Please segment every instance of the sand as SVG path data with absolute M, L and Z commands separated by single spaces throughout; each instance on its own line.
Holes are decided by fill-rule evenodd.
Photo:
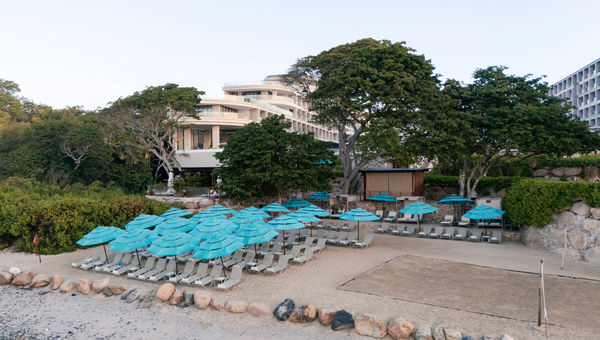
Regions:
M 560 339 L 570 338 L 587 339 L 597 338 L 598 328 L 588 321 L 597 314 L 586 315 L 595 304 L 600 277 L 600 267 L 576 260 L 566 260 L 565 269 L 560 270 L 560 255 L 527 248 L 516 242 L 494 244 L 411 238 L 387 235 L 376 235 L 373 246 L 365 249 L 357 249 L 328 246 L 306 265 L 291 265 L 280 275 L 255 275 L 244 273 L 242 282 L 230 292 L 221 292 L 211 289 L 215 295 L 228 299 L 260 300 L 274 306 L 286 298 L 292 298 L 299 304 L 311 303 L 319 307 L 345 309 L 353 313 L 370 313 L 385 318 L 400 316 L 419 324 L 439 323 L 446 326 L 464 330 L 475 335 L 507 333 L 518 339 L 545 339 L 546 327 L 538 328 L 533 321 L 537 315 L 530 315 L 535 309 L 531 304 L 538 292 L 531 274 L 501 276 L 509 270 L 533 273 L 539 272 L 539 261 L 544 258 L 549 292 L 548 309 L 550 324 L 547 328 L 549 338 Z M 352 331 L 334 332 L 317 324 L 303 325 L 279 323 L 273 319 L 261 320 L 245 315 L 231 315 L 227 313 L 200 311 L 193 308 L 183 309 L 156 304 L 147 312 L 134 312 L 133 308 L 118 299 L 93 296 L 64 297 L 53 293 L 42 296 L 53 300 L 53 312 L 62 314 L 65 319 L 72 316 L 94 318 L 101 318 L 98 324 L 110 322 L 94 310 L 103 304 L 118 306 L 118 316 L 135 323 L 136 329 L 142 329 L 145 322 L 152 322 L 152 312 L 173 321 L 167 324 L 189 324 L 186 318 L 199 318 L 209 326 L 229 332 L 223 335 L 225 339 L 248 329 L 254 329 L 248 336 L 264 337 L 311 338 L 340 336 L 346 338 L 361 338 Z M 67 279 L 86 278 L 92 280 L 108 276 L 115 282 L 131 287 L 149 290 L 159 285 L 103 274 L 92 273 L 71 268 L 70 264 L 92 253 L 92 248 L 54 256 L 42 256 L 43 263 L 39 265 L 37 256 L 7 251 L 0 252 L 0 269 L 14 264 L 24 269 L 51 274 L 59 273 Z M 487 280 L 473 303 L 448 300 L 448 295 L 468 296 L 473 288 L 456 277 L 482 279 L 489 267 L 500 280 Z M 70 299 L 88 307 L 79 312 L 61 304 Z M 62 317 L 47 327 L 62 329 Z M 573 279 L 561 279 L 562 276 L 588 279 L 584 285 Z M 407 286 L 413 288 L 400 296 L 398 291 Z M 436 294 L 424 294 L 430 287 L 436 287 Z M 96 331 L 103 336 L 99 326 L 93 326 L 89 332 Z M 385 269 L 385 263 L 394 262 L 392 267 Z M 448 267 L 459 274 L 449 275 Z M 554 282 L 559 282 L 559 289 L 554 291 Z M 135 330 L 130 330 L 132 337 L 138 336 Z M 15 307 L 15 313 L 21 313 L 20 307 Z M 139 333 L 139 337 L 147 337 L 147 333 Z M 361 224 L 361 233 L 368 228 Z M 448 268 L 436 263 L 441 260 Z M 560 296 L 560 300 L 553 300 L 555 296 Z

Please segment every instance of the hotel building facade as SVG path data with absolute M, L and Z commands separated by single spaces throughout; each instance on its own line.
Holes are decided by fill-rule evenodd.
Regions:
M 574 106 L 569 113 L 587 123 L 591 131 L 600 131 L 600 58 L 599 58 L 554 84 L 550 87 L 550 94 L 562 98 L 567 98 L 569 105 Z
M 174 142 L 176 149 L 176 157 L 182 168 L 186 170 L 195 170 L 210 169 L 220 166 L 214 156 L 226 144 L 229 137 L 239 129 L 252 122 L 259 122 L 263 119 L 275 115 L 283 115 L 285 121 L 291 123 L 290 131 L 301 133 L 313 132 L 316 139 L 328 142 L 338 143 L 338 134 L 336 129 L 310 122 L 315 113 L 310 111 L 304 95 L 299 89 L 283 83 L 280 76 L 268 76 L 262 81 L 243 84 L 224 84 L 224 99 L 203 99 L 197 108 L 198 119 L 187 117 L 181 122 L 184 127 L 179 129 L 175 135 Z

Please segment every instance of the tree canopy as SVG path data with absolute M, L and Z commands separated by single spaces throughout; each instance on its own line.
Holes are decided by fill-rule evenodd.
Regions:
M 213 174 L 220 177 L 222 181 L 218 188 L 225 196 L 241 201 L 251 201 L 258 198 L 275 197 L 280 203 L 284 196 L 293 190 L 307 191 L 312 190 L 330 190 L 329 180 L 333 177 L 332 168 L 322 164 L 333 157 L 333 153 L 328 150 L 326 144 L 315 139 L 312 133 L 306 134 L 291 133 L 286 131 L 291 125 L 283 120 L 283 116 L 273 116 L 264 119 L 259 123 L 251 123 L 230 136 L 222 152 L 217 153 L 216 157 L 221 164 L 220 168 L 215 169 Z
M 307 92 L 307 99 L 316 113 L 314 121 L 321 124 L 332 126 L 338 131 L 340 156 L 344 173 L 344 191 L 350 194 L 358 191 L 359 171 L 371 158 L 379 155 L 384 144 L 372 142 L 390 137 L 387 130 L 394 128 L 401 130 L 412 120 L 414 115 L 426 106 L 439 89 L 437 79 L 433 72 L 434 68 L 430 62 L 403 43 L 393 43 L 386 40 L 363 39 L 352 43 L 338 46 L 314 56 L 309 56 L 299 59 L 291 68 L 286 76 L 287 80 L 300 86 Z M 389 155 L 393 159 L 397 159 L 404 151 L 398 150 Z M 398 135 L 390 135 L 394 139 Z

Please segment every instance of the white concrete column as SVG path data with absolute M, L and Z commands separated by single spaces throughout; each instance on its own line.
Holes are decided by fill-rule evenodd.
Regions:
M 187 128 L 183 130 L 183 138 L 184 150 L 190 150 L 191 148 L 191 129 L 189 128 Z
M 217 125 L 213 125 L 212 128 L 212 148 L 218 148 L 220 143 L 220 126 Z

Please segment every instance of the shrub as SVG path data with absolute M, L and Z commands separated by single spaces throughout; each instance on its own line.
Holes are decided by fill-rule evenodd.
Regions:
M 496 191 L 509 188 L 512 184 L 519 181 L 523 179 L 522 177 L 494 177 L 486 176 L 479 182 L 477 188 L 485 190 L 492 189 Z M 425 184 L 431 186 L 458 187 L 458 176 L 446 176 L 434 174 L 425 174 Z M 480 192 L 480 194 L 486 194 L 486 192 Z
M 507 215 L 513 225 L 518 226 L 528 225 L 529 226 L 542 226 L 550 222 L 553 214 L 558 213 L 572 204 L 576 198 L 582 198 L 588 205 L 600 207 L 600 184 L 591 182 L 564 182 L 536 179 L 525 179 L 513 184 L 509 189 L 507 194 L 503 200 Z

